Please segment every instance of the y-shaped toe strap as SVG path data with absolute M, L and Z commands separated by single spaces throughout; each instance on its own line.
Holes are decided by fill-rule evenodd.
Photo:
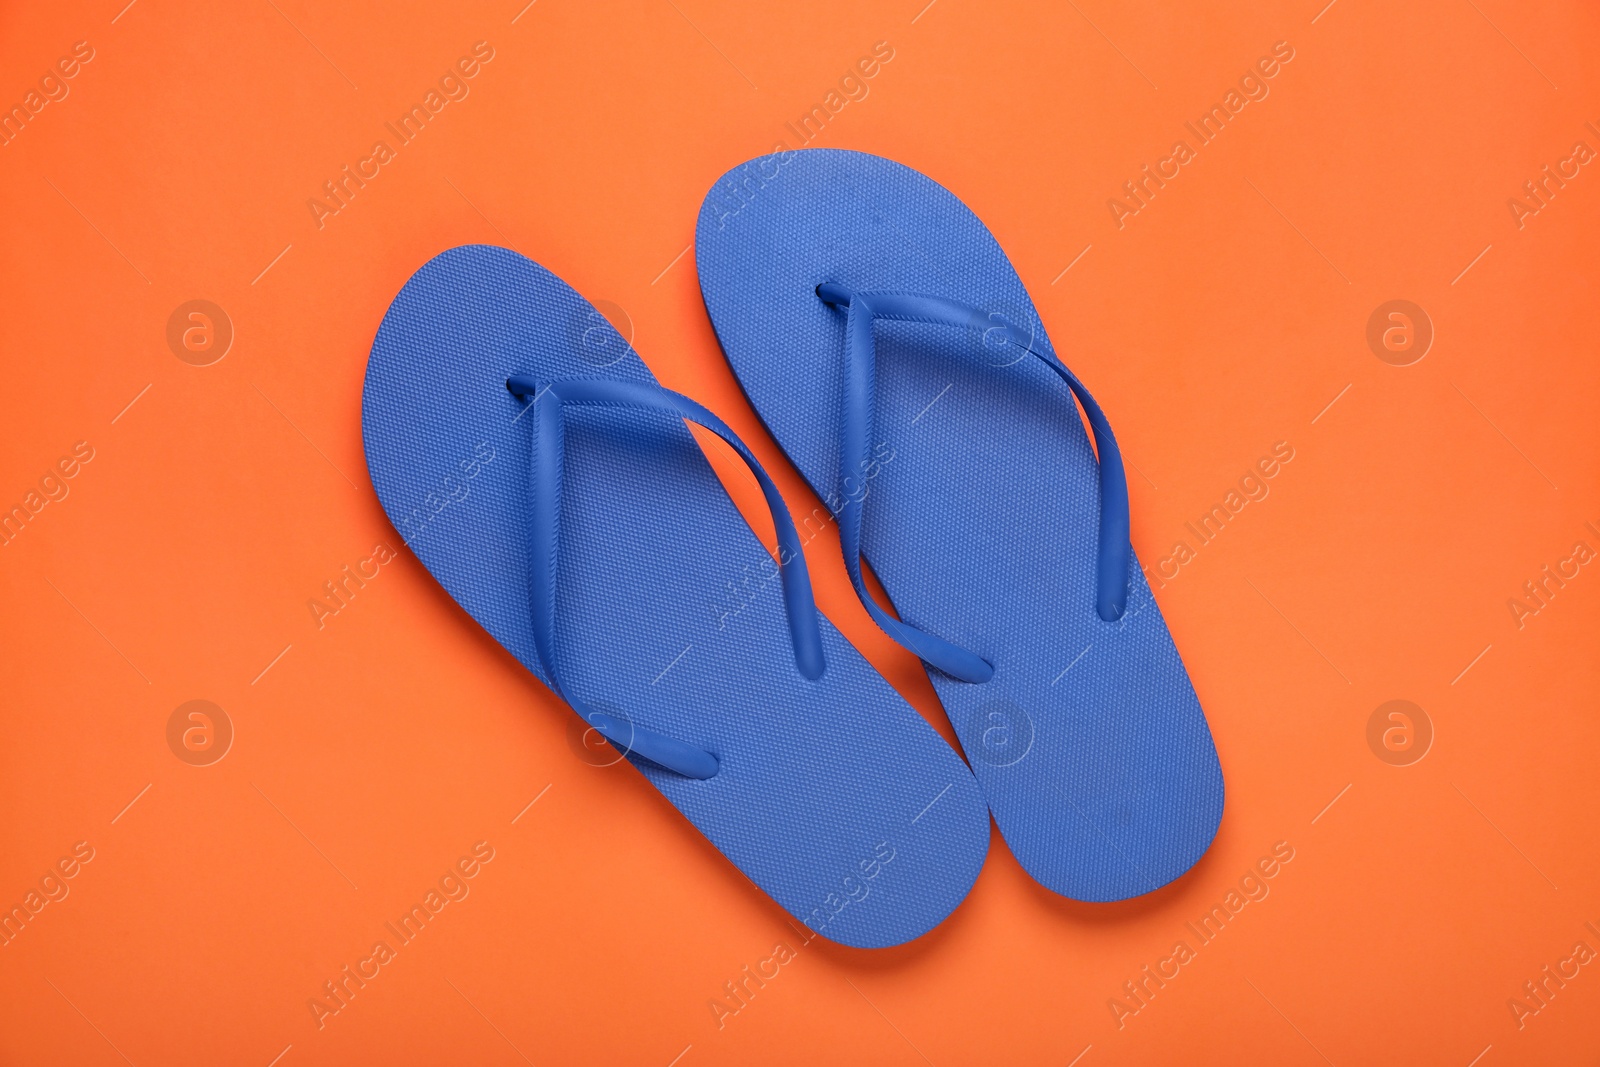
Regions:
M 736 451 L 756 477 L 769 507 L 777 534 L 781 580 L 795 662 L 801 674 L 811 681 L 821 677 L 825 668 L 818 617 L 798 534 L 776 487 L 749 449 L 718 416 L 689 398 L 652 384 L 604 379 L 567 380 L 542 385 L 527 375 L 514 375 L 505 383 L 511 392 L 532 402 L 533 435 L 529 548 L 532 622 L 536 655 L 547 683 L 593 728 L 624 751 L 634 753 L 688 778 L 707 779 L 718 773 L 717 757 L 701 748 L 592 709 L 562 684 L 555 653 L 556 592 L 564 453 L 564 406 L 569 405 L 607 406 L 652 411 L 695 422 L 716 434 Z
M 984 330 L 988 338 L 999 340 L 1037 358 L 1062 379 L 1086 411 L 1099 453 L 1100 504 L 1096 610 L 1103 621 L 1117 621 L 1126 610 L 1131 554 L 1127 489 L 1121 456 L 1107 418 L 1083 384 L 1041 342 L 1000 317 L 948 298 L 895 291 L 853 291 L 838 284 L 824 283 L 816 287 L 817 296 L 830 305 L 847 308 L 844 390 L 840 458 L 842 504 L 839 510 L 840 534 L 846 565 L 859 597 L 875 621 L 895 640 L 929 664 L 960 680 L 980 683 L 992 677 L 995 668 L 973 652 L 898 621 L 877 605 L 865 588 L 860 565 L 863 494 L 859 496 L 844 491 L 866 461 L 873 436 L 875 359 L 874 322 L 880 319 Z

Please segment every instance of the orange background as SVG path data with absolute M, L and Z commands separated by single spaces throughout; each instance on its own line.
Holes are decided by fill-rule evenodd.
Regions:
M 1600 526 L 1600 374 L 1593 335 L 1600 166 L 1589 164 L 1520 228 L 1506 201 L 1582 141 L 1600 150 L 1599 15 L 1580 2 L 1532 8 L 1502 0 L 1195 5 L 897 0 L 811 9 L 684 0 L 428 5 L 110 1 L 7 7 L 0 19 L 0 102 L 15 103 L 80 39 L 95 56 L 0 154 L 0 506 L 17 505 L 79 440 L 95 455 L 0 553 L 0 904 L 18 903 L 81 840 L 95 855 L 0 953 L 0 1058 L 9 1063 L 751 1063 L 1482 1063 L 1588 1063 L 1600 1049 L 1600 966 L 1586 966 L 1522 1026 L 1506 1003 L 1600 927 L 1596 705 L 1600 569 L 1589 564 L 1520 628 L 1506 601 Z M 593 767 L 569 744 L 569 714 L 402 553 L 320 629 L 306 603 L 380 542 L 398 545 L 364 474 L 358 396 L 380 315 L 412 270 L 457 243 L 505 243 L 618 309 L 656 376 L 715 409 L 749 440 L 800 512 L 815 502 L 758 424 L 715 345 L 687 249 L 701 197 L 725 168 L 770 149 L 880 40 L 895 56 L 813 143 L 866 150 L 915 166 L 955 191 L 989 224 L 1029 285 L 1057 347 L 1107 408 L 1130 462 L 1135 546 L 1151 565 L 1278 440 L 1296 450 L 1270 487 L 1157 593 L 1215 732 L 1230 795 L 1217 843 L 1191 874 L 1150 897 L 1111 906 L 1066 902 L 1031 884 L 998 838 L 969 901 L 917 944 L 870 954 L 814 941 L 721 1027 L 708 1002 L 795 933 L 784 917 L 627 766 Z M 480 39 L 496 53 L 456 101 L 319 230 L 307 204 Z M 321 1028 L 307 1004 L 479 840 L 495 849 L 470 888 Z M 1106 204 L 1280 40 L 1296 54 L 1222 134 L 1119 230 Z M 1281 840 L 1295 850 L 1270 887 L 1131 1017 L 1107 1006 Z M 924 675 L 853 603 L 831 534 L 810 545 L 821 606 L 901 690 L 948 733 Z M 1422 361 L 1397 368 L 1367 348 L 1368 315 L 1396 297 L 1425 308 L 1437 335 Z M 199 368 L 168 349 L 167 317 L 191 298 L 225 308 L 236 335 L 224 359 Z M 167 744 L 168 717 L 192 698 L 220 705 L 237 733 L 220 763 L 186 765 Z M 1368 748 L 1367 719 L 1391 698 L 1423 707 L 1436 736 L 1421 762 L 1393 767 Z

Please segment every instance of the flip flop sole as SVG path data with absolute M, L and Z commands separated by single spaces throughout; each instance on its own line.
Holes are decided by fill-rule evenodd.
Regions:
M 856 152 L 816 149 L 764 157 L 731 171 L 713 187 L 701 210 L 695 247 L 703 296 L 719 340 L 746 394 L 777 441 L 818 493 L 835 504 L 843 492 L 865 493 L 862 550 L 904 622 L 977 652 L 997 668 L 992 681 L 972 685 L 929 671 L 1004 837 L 1030 875 L 1059 894 L 1090 902 L 1123 899 L 1152 891 L 1187 871 L 1207 849 L 1220 822 L 1225 788 L 1213 740 L 1185 668 L 1135 560 L 1124 617 L 1108 624 L 1096 613 L 1095 568 L 1099 507 L 1096 460 L 1067 386 L 1041 363 L 979 329 L 880 320 L 877 326 L 873 452 L 852 486 L 841 486 L 839 432 L 844 384 L 845 316 L 814 294 L 823 281 L 852 290 L 898 290 L 942 296 L 1000 314 L 1043 341 L 1045 329 L 1020 279 L 990 232 L 957 197 L 927 177 L 898 163 Z
M 822 619 L 826 673 L 808 682 L 796 668 L 774 562 L 733 505 L 682 420 L 625 408 L 568 408 L 557 589 L 556 651 L 564 685 L 595 708 L 712 751 L 721 769 L 707 781 L 681 777 L 634 756 L 629 759 L 732 863 L 797 919 L 832 940 L 861 948 L 909 941 L 942 921 L 969 891 L 986 856 L 990 822 L 975 782 L 955 751 Z M 385 511 L 409 547 L 457 602 L 528 669 L 539 675 L 531 622 L 527 557 L 531 442 L 527 403 L 506 390 L 513 372 L 549 382 L 583 377 L 654 383 L 637 354 L 584 298 L 544 268 L 507 249 L 470 245 L 437 255 L 408 281 L 385 315 L 373 345 L 363 395 L 363 431 L 369 471 Z

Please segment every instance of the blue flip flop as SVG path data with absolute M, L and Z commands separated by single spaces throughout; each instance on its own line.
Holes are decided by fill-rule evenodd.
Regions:
M 695 249 L 703 297 L 718 338 L 747 396 L 785 452 L 838 516 L 847 567 L 863 604 L 885 631 L 924 660 L 1007 844 L 1033 878 L 1062 896 L 1109 902 L 1150 892 L 1183 874 L 1205 853 L 1221 820 L 1224 790 L 1217 752 L 1194 689 L 1128 542 L 1128 493 L 1110 424 L 1083 384 L 1056 358 L 1024 286 L 993 236 L 955 195 L 912 168 L 859 152 L 817 149 L 781 152 L 736 167 L 715 184 L 700 210 Z M 877 605 L 862 583 L 863 556 L 881 581 L 899 618 Z M 1095 434 L 1092 450 L 1078 406 Z
M 968 893 L 988 853 L 989 819 L 978 786 L 958 755 L 815 610 L 797 531 L 774 485 L 735 434 L 702 405 L 659 386 L 631 348 L 586 300 L 548 270 L 505 248 L 471 246 L 445 251 L 417 271 L 391 303 L 373 343 L 363 394 L 363 433 L 369 472 L 384 509 L 407 545 L 469 614 L 614 746 L 738 868 L 798 920 L 831 940 L 859 948 L 908 942 L 942 921 Z M 686 419 L 716 433 L 741 456 L 763 489 L 778 535 L 777 562 L 738 513 L 685 424 Z

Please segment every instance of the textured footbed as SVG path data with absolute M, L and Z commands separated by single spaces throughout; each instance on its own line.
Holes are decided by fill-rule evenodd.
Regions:
M 875 448 L 870 462 L 853 476 L 866 488 L 862 551 L 904 621 L 980 653 L 998 668 L 993 681 L 975 686 L 929 671 L 1008 845 L 1035 879 L 1060 894 L 1085 901 L 1117 900 L 1152 891 L 1187 871 L 1209 847 L 1222 815 L 1224 788 L 1213 740 L 1186 670 L 1135 560 L 1126 615 L 1116 623 L 1102 622 L 1094 608 L 1099 493 L 1096 460 L 1068 387 L 1040 362 L 981 333 L 918 323 L 881 322 L 876 327 Z M 1043 339 L 1045 330 L 1020 280 L 993 236 L 959 199 L 924 174 L 862 152 L 815 149 L 755 159 L 719 179 L 702 206 L 696 237 L 697 264 L 707 311 L 743 389 L 780 445 L 821 497 L 837 504 L 845 313 L 814 295 L 822 281 L 857 290 L 893 289 L 944 296 L 996 312 Z
M 967 894 L 982 865 L 989 842 L 989 813 L 962 759 L 824 619 L 821 624 L 827 669 L 820 681 L 805 680 L 795 666 L 775 563 L 733 505 L 682 421 L 664 415 L 607 408 L 568 407 L 557 597 L 556 656 L 566 688 L 593 707 L 710 750 L 722 767 L 709 781 L 689 780 L 632 757 L 635 767 L 740 869 L 794 917 L 832 940 L 863 948 L 909 941 L 942 921 Z M 585 299 L 544 268 L 507 249 L 471 245 L 439 254 L 410 279 L 391 305 L 374 340 L 363 395 L 363 432 L 369 472 L 388 516 L 410 548 L 451 595 L 519 661 L 536 673 L 526 556 L 531 419 L 504 383 L 515 372 L 545 381 L 583 378 L 655 381 L 630 347 Z

